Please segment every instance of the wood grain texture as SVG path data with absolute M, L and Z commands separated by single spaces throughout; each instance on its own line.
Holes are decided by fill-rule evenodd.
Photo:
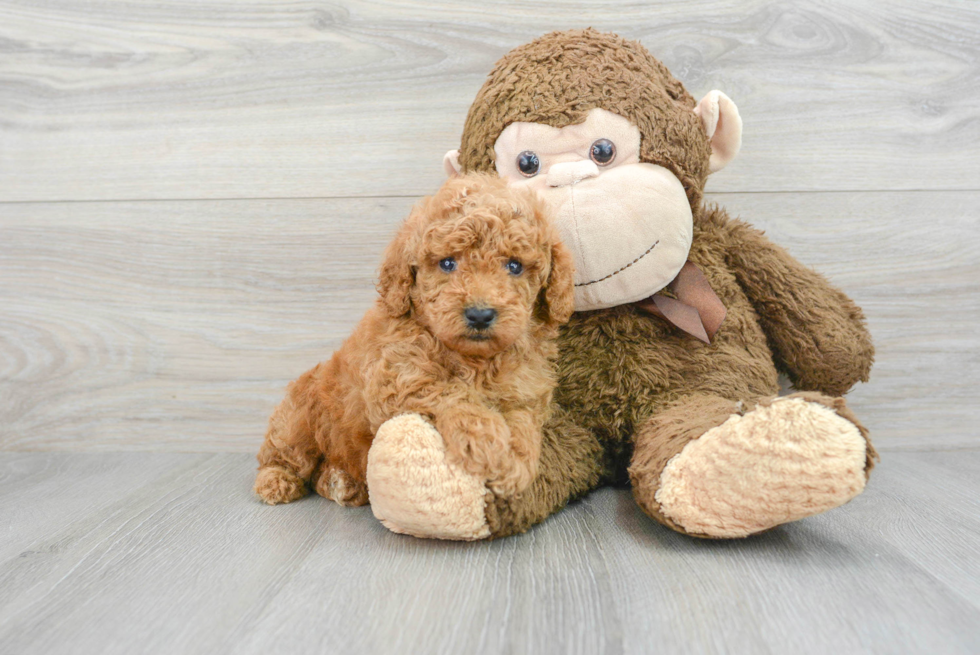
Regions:
M 0 208 L 0 300 L 0 408 L 4 447 L 67 447 L 205 450 L 228 448 L 250 451 L 285 383 L 332 352 L 374 299 L 372 279 L 379 257 L 397 222 L 408 213 L 411 200 L 264 202 L 23 204 Z
M 846 507 L 742 541 L 718 542 L 694 540 L 664 529 L 642 514 L 626 491 L 605 488 L 519 537 L 469 544 L 419 540 L 387 532 L 366 508 L 346 509 L 314 496 L 287 506 L 267 507 L 249 494 L 255 461 L 247 455 L 0 453 L 0 513 L 10 528 L 0 534 L 0 641 L 4 653 L 276 653 L 280 652 L 433 653 L 740 653 L 841 652 L 974 654 L 980 647 L 980 565 L 975 546 L 980 536 L 980 451 L 891 454 L 882 461 L 867 492 Z M 50 496 L 40 521 L 23 507 L 25 497 Z M 135 471 L 145 472 L 140 484 L 129 484 Z
M 456 146 L 468 106 L 493 63 L 508 49 L 554 29 L 591 26 L 639 39 L 699 96 L 714 88 L 725 90 L 740 106 L 746 127 L 742 155 L 710 185 L 716 191 L 976 189 L 980 173 L 980 7 L 970 2 L 856 2 L 844 0 L 787 3 L 677 0 L 651 3 L 587 2 L 529 3 L 522 0 L 393 2 L 271 2 L 267 0 L 174 0 L 168 3 L 1 0 L 0 5 L 0 201 L 420 195 L 440 182 L 442 153 Z
M 351 199 L 333 200 L 69 203 L 0 204 L 0 437 L 0 450 L 85 450 L 254 451 L 287 382 L 332 353 L 374 299 L 373 277 L 381 252 L 398 222 L 409 212 L 413 199 Z M 766 230 L 773 239 L 848 291 L 866 310 L 879 353 L 870 383 L 852 392 L 852 403 L 882 448 L 948 448 L 980 443 L 976 409 L 980 404 L 980 224 L 980 192 L 881 193 L 717 194 L 709 198 Z

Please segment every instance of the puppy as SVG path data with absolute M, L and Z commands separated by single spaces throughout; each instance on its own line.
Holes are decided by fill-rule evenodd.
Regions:
M 531 191 L 509 188 L 504 181 L 488 176 L 455 177 L 414 209 L 387 250 L 379 274 L 379 299 L 332 358 L 307 372 L 289 386 L 286 397 L 274 411 L 260 453 L 255 491 L 269 504 L 290 502 L 307 494 L 310 489 L 345 506 L 367 504 L 366 468 L 368 451 L 377 430 L 387 420 L 404 413 L 418 413 L 432 422 L 446 442 L 448 460 L 485 479 L 490 489 L 500 495 L 516 495 L 528 486 L 535 475 L 542 433 L 555 383 L 554 361 L 558 326 L 568 320 L 573 310 L 573 264 L 542 204 Z

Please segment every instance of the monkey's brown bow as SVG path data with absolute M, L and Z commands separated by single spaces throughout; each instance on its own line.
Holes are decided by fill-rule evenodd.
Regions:
M 711 287 L 701 270 L 692 261 L 687 261 L 678 274 L 667 286 L 677 298 L 672 298 L 659 292 L 634 304 L 644 311 L 661 318 L 707 344 L 720 327 L 727 313 L 726 308 Z

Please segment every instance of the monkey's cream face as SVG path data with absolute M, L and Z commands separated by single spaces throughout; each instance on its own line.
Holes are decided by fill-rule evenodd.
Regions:
M 558 129 L 544 124 L 520 122 L 510 124 L 499 136 L 494 146 L 497 173 L 512 184 L 536 189 L 553 211 L 563 240 L 574 256 L 576 269 L 575 290 L 575 310 L 579 311 L 599 309 L 642 300 L 663 288 L 675 277 L 686 261 L 692 243 L 693 217 L 684 188 L 676 176 L 664 167 L 640 162 L 640 131 L 628 119 L 599 108 L 591 110 L 584 122 Z

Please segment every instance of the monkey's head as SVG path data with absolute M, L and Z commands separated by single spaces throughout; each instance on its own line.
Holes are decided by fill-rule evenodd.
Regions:
M 692 239 L 694 217 L 700 213 L 706 176 L 722 168 L 737 154 L 741 139 L 741 121 L 734 103 L 722 93 L 714 90 L 697 103 L 667 69 L 639 43 L 590 29 L 551 33 L 511 51 L 497 63 L 469 110 L 459 150 L 448 152 L 444 163 L 448 173 L 495 172 L 515 185 L 536 188 L 554 212 L 562 239 L 576 258 L 575 307 L 577 311 L 598 309 L 638 301 L 666 287 L 686 262 Z

